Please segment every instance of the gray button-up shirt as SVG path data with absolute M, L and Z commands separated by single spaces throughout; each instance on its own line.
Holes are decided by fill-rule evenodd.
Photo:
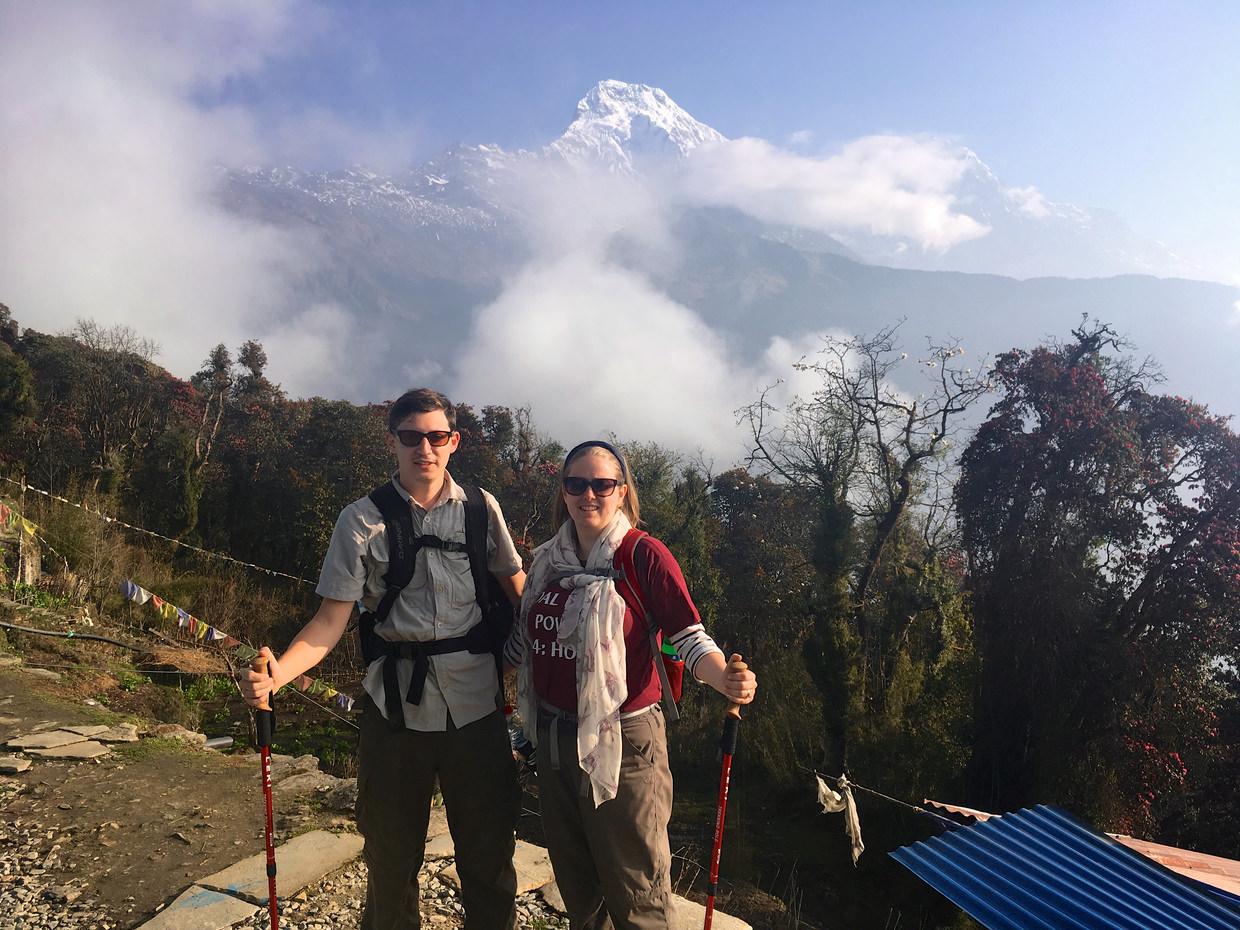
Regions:
M 423 547 L 417 556 L 415 573 L 375 632 L 390 641 L 427 641 L 462 636 L 482 619 L 467 554 Z M 316 590 L 320 596 L 345 601 L 359 600 L 368 609 L 375 610 L 385 590 L 383 578 L 388 569 L 388 542 L 384 522 L 378 508 L 366 497 L 352 503 L 338 517 Z M 403 704 L 406 728 L 425 731 L 445 731 L 449 712 L 456 727 L 465 726 L 496 709 L 499 684 L 493 655 L 463 651 L 432 656 L 420 705 Z M 464 543 L 465 492 L 446 474 L 446 486 L 437 503 L 428 511 L 416 502 L 393 475 L 393 484 L 412 508 L 414 528 L 418 533 Z M 488 512 L 487 562 L 491 573 L 510 577 L 523 567 L 494 496 L 483 490 Z M 371 664 L 364 681 L 364 688 L 386 717 L 382 670 L 382 658 Z M 402 696 L 406 693 L 412 673 L 412 662 L 399 660 L 398 679 Z

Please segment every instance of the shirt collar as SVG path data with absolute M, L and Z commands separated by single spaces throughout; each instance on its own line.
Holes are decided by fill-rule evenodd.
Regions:
M 445 487 L 439 499 L 440 504 L 446 500 L 466 501 L 465 491 L 454 481 L 449 473 L 445 471 Z M 394 471 L 391 476 L 391 481 L 402 498 L 416 507 L 421 508 L 421 505 L 417 503 L 399 481 L 399 471 Z

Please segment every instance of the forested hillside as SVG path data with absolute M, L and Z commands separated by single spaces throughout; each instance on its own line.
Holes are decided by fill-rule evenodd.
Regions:
M 785 407 L 763 394 L 739 414 L 752 451 L 747 468 L 718 473 L 639 436 L 617 436 L 630 458 L 648 530 L 666 541 L 680 561 L 707 626 L 725 648 L 742 652 L 760 676 L 761 690 L 743 731 L 749 778 L 768 787 L 771 800 L 810 813 L 812 769 L 917 804 L 927 797 L 993 811 L 1058 803 L 1099 828 L 1240 858 L 1240 441 L 1230 423 L 1188 400 L 1160 394 L 1156 368 L 1135 358 L 1103 324 L 1086 322 L 1060 342 L 1014 350 L 979 368 L 950 343 L 909 348 L 895 328 L 824 346 L 798 366 L 818 387 Z M 318 567 L 338 511 L 389 474 L 383 405 L 288 397 L 268 379 L 262 345 L 204 347 L 203 368 L 186 383 L 154 364 L 155 344 L 145 335 L 83 322 L 61 336 L 24 329 L 0 308 L 0 501 L 37 527 L 44 569 L 96 612 L 119 614 L 128 608 L 119 586 L 126 578 L 249 642 L 283 645 L 309 614 Z M 498 497 L 523 553 L 546 538 L 564 448 L 586 437 L 542 435 L 537 410 L 483 407 L 457 397 L 462 441 L 450 468 L 456 480 L 484 485 Z M 861 794 L 869 856 L 861 857 L 862 876 L 894 869 L 881 853 L 917 837 L 905 810 Z M 712 756 L 719 709 L 702 688 L 689 688 L 673 749 L 684 759 Z M 347 653 L 323 673 L 341 682 L 358 678 Z M 922 379 L 922 396 L 897 394 L 891 384 Z M 2 578 L 15 591 L 14 552 L 5 551 Z M 832 825 L 829 846 L 843 866 L 846 844 Z

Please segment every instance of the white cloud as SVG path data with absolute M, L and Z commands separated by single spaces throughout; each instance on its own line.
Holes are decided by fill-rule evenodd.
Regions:
M 688 453 L 700 448 L 718 464 L 730 465 L 742 452 L 733 410 L 752 399 L 761 378 L 732 363 L 721 340 L 693 313 L 652 288 L 642 278 L 578 252 L 557 261 L 527 268 L 495 302 L 480 312 L 456 371 L 453 395 L 512 405 L 531 404 L 540 427 L 567 445 L 613 433 L 623 440 L 653 441 Z
M 246 339 L 279 332 L 294 282 L 317 262 L 320 244 L 230 213 L 215 200 L 218 165 L 267 160 L 272 151 L 263 134 L 279 132 L 241 108 L 203 106 L 202 101 L 225 82 L 250 76 L 275 59 L 295 51 L 320 24 L 315 9 L 301 2 L 195 1 L 183 2 L 5 4 L 0 10 L 0 206 L 8 232 L 0 240 L 0 296 L 22 325 L 49 332 L 63 331 L 81 316 L 105 325 L 124 323 L 161 344 L 159 361 L 180 377 L 189 376 L 218 341 L 235 347 Z M 296 364 L 271 351 L 274 379 L 295 379 Z M 310 328 L 299 339 L 303 357 L 322 355 L 329 342 L 314 350 L 306 344 L 313 332 L 329 339 L 331 329 Z M 322 137 L 331 133 L 326 119 L 301 130 Z
M 379 398 L 369 395 L 374 385 L 374 374 L 370 360 L 381 356 L 382 347 L 390 341 L 390 335 L 360 325 L 347 309 L 332 304 L 318 303 L 281 320 L 269 322 L 254 336 L 262 342 L 271 362 L 268 377 L 293 397 L 323 396 L 329 399 L 346 399 L 358 403 L 373 402 Z M 389 391 L 390 397 L 400 393 Z
M 967 167 L 966 153 L 940 141 L 888 135 L 864 137 L 845 146 L 839 153 L 825 158 L 809 158 L 782 151 L 760 139 L 744 138 L 695 149 L 685 166 L 683 195 L 699 203 L 736 207 L 762 220 L 830 231 L 842 228 L 865 229 L 874 234 L 910 237 L 928 250 L 943 251 L 958 243 L 984 235 L 989 229 L 968 216 L 954 212 L 955 198 L 951 190 Z

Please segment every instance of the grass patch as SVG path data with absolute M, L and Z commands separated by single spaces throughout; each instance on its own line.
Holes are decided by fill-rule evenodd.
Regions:
M 198 751 L 183 740 L 170 737 L 147 737 L 140 739 L 137 743 L 121 744 L 113 747 L 114 753 L 125 758 L 131 762 L 163 755 L 190 754 Z

